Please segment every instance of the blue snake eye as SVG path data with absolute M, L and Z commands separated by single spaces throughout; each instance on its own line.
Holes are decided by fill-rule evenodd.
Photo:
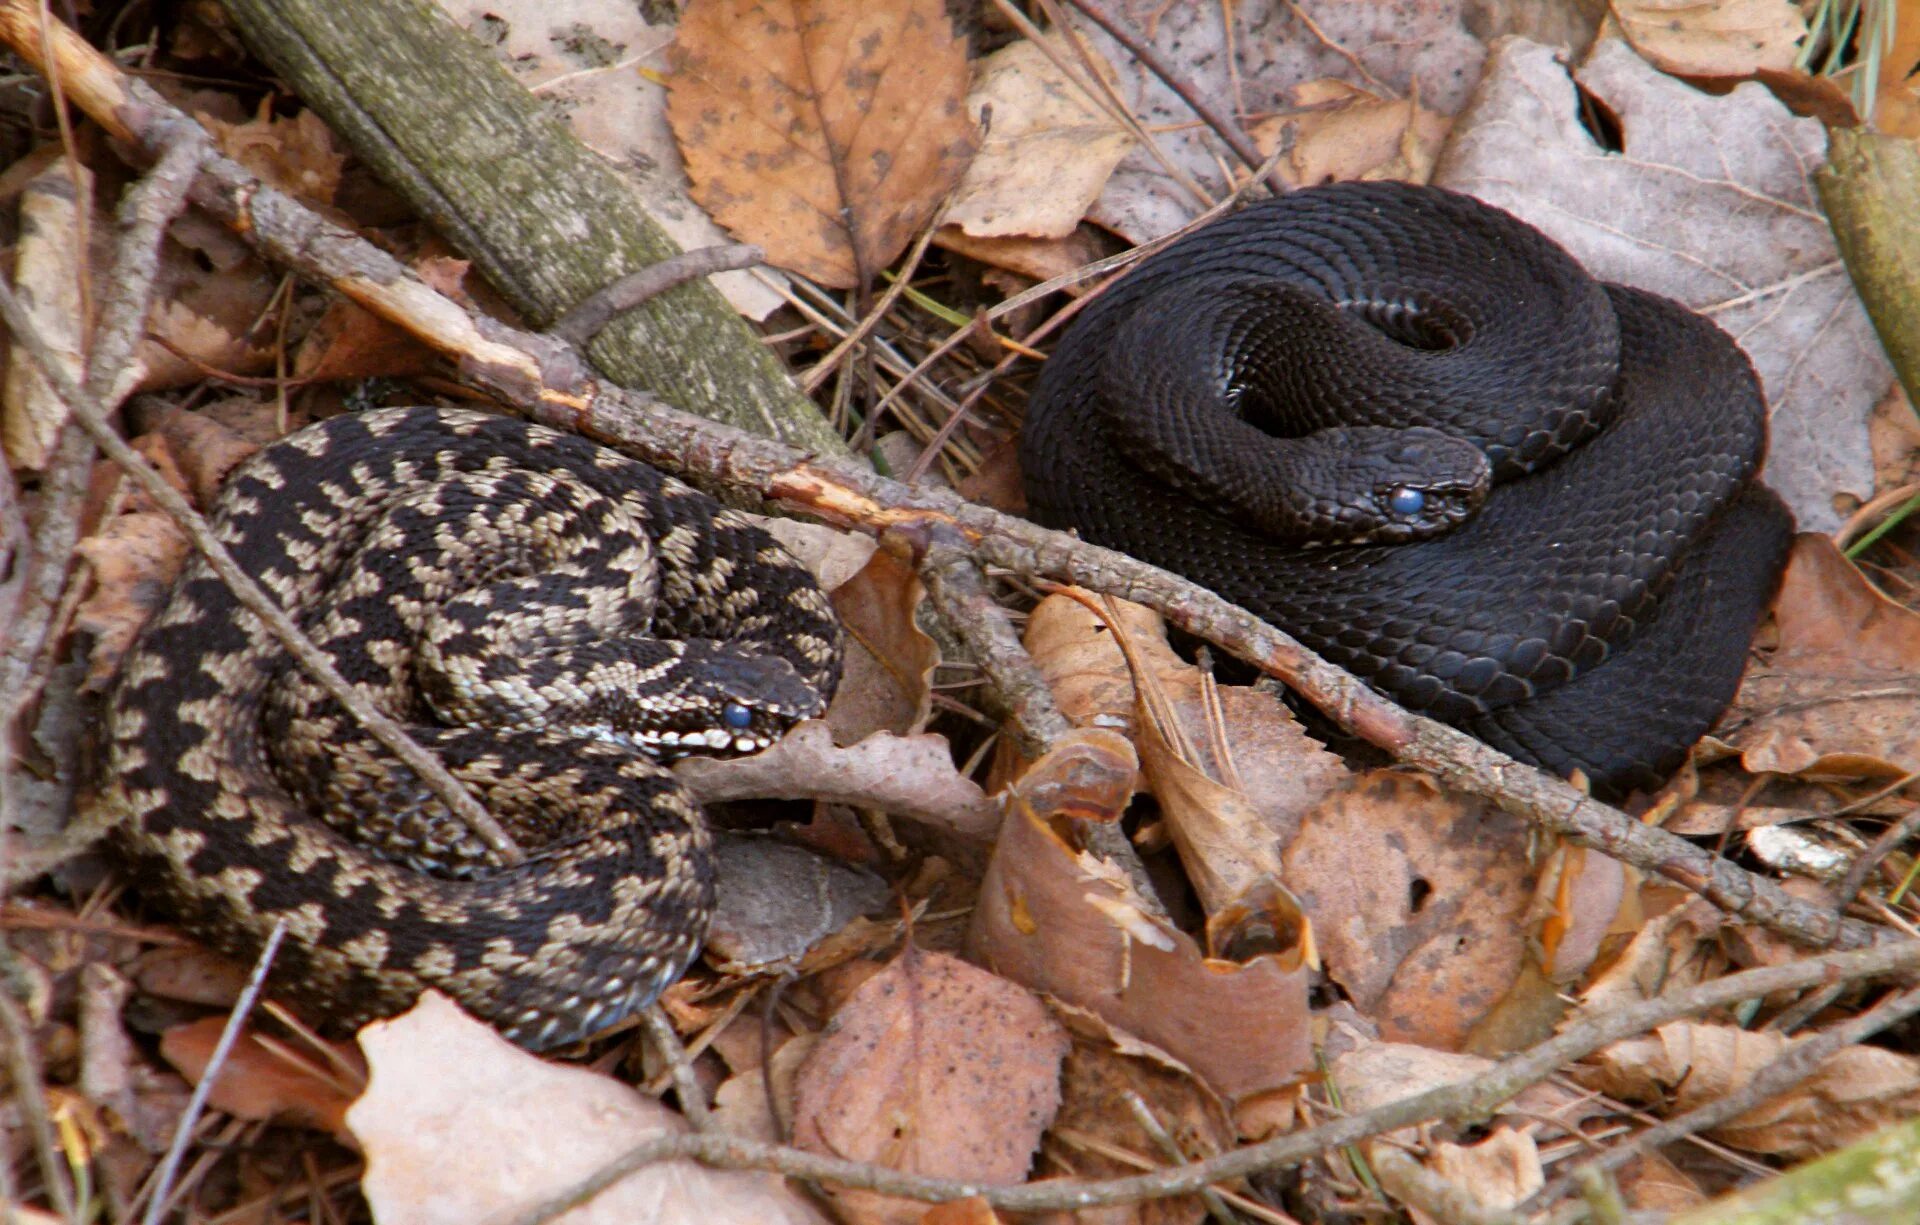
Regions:
M 1419 490 L 1402 486 L 1391 490 L 1388 499 L 1388 507 L 1395 515 L 1408 516 L 1417 515 L 1425 508 L 1426 496 Z
M 745 705 L 735 702 L 728 702 L 723 706 L 722 715 L 724 722 L 730 727 L 737 730 L 743 730 L 749 727 L 753 720 L 753 712 Z

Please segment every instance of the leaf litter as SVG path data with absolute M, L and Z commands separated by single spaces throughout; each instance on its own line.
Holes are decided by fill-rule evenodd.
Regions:
M 1021 760 L 900 552 L 821 529 L 804 545 L 858 643 L 841 702 L 761 759 L 680 767 L 713 801 L 758 810 L 797 842 L 730 842 L 727 872 L 741 884 L 702 967 L 662 1001 L 729 1133 L 989 1185 L 1146 1172 L 1484 1072 L 1498 1058 L 1599 1013 L 1804 953 L 1594 849 L 1543 843 L 1518 819 L 1401 770 L 1344 765 L 1267 690 L 1219 681 L 1175 648 L 1149 612 L 1050 596 L 1026 607 L 1026 647 L 1073 731 L 1032 762 Z M 693 0 L 682 17 L 649 5 L 463 13 L 597 147 L 667 185 L 655 208 L 702 220 L 670 184 L 680 156 L 713 219 L 826 287 L 869 286 L 919 232 L 938 223 L 948 250 L 875 333 L 915 354 L 954 323 L 935 308 L 1071 270 L 1100 256 L 1095 224 L 1135 241 L 1167 233 L 1252 177 L 1154 71 L 1172 69 L 1245 130 L 1287 184 L 1388 176 L 1470 189 L 1551 232 L 1600 274 L 1685 298 L 1736 334 L 1762 371 L 1776 415 L 1772 478 L 1815 530 L 1912 476 L 1915 437 L 1806 185 L 1825 136 L 1775 97 L 1813 97 L 1819 77 L 1794 77 L 1800 14 L 1777 0 L 1620 4 L 1583 63 L 1526 42 L 1476 36 L 1523 18 L 1438 2 L 1102 6 L 1140 36 L 1153 66 L 1076 14 L 1042 45 L 922 0 L 760 6 Z M 321 1045 L 284 1013 L 257 1014 L 214 1083 L 212 1111 L 273 1137 L 313 1127 L 361 1151 L 365 1199 L 379 1220 L 478 1220 L 554 1192 L 644 1137 L 685 1131 L 659 1053 L 625 1034 L 595 1045 L 591 1069 L 535 1060 L 431 997 L 358 1038 L 372 1079 L 363 1092 L 355 1047 Z M 1845 866 L 1876 831 L 1805 820 L 1854 800 L 1881 823 L 1908 814 L 1910 802 L 1873 792 L 1916 772 L 1908 680 L 1920 669 L 1913 617 L 1818 536 L 1799 543 L 1762 653 L 1716 743 L 1645 815 L 1697 837 L 1782 830 Z M 1291 1204 L 1315 1211 L 1385 1193 L 1421 1220 L 1436 1180 L 1492 1208 L 1520 1203 L 1644 1111 L 1665 1118 L 1741 1090 L 1816 1028 L 1865 1005 L 1857 991 L 1796 1017 L 1791 998 L 1662 1026 L 1566 1068 L 1573 1081 L 1530 1086 L 1480 1130 L 1444 1125 L 1354 1148 L 1372 1184 L 1343 1162 L 1299 1175 Z M 84 917 L 35 904 L 3 914 L 50 1076 L 101 1139 L 94 1159 L 122 1205 L 181 1115 L 186 1079 L 202 1077 L 241 975 L 142 933 L 87 939 Z M 1824 1154 L 1913 1113 L 1914 1060 L 1899 1037 L 1839 1048 L 1800 1084 L 1713 1127 L 1714 1150 L 1676 1146 L 1635 1158 L 1617 1184 L 1635 1208 L 1689 1207 L 1778 1163 Z M 278 281 L 229 237 L 189 215 L 176 224 L 147 388 L 275 368 Z M 665 1163 L 559 1220 L 999 1220 L 978 1198 L 941 1208 L 841 1189 L 822 1208 L 776 1178 Z M 91 591 L 72 603 L 101 686 L 182 555 L 177 532 L 137 496 L 100 493 L 81 547 Z M 238 458 L 344 394 L 294 388 L 295 418 L 265 395 L 134 414 L 143 452 L 204 507 Z M 248 111 L 212 92 L 201 107 L 226 149 L 297 194 L 332 205 L 356 167 L 311 112 Z M 431 375 L 418 348 L 307 303 L 291 319 L 299 378 Z M 1920 19 L 1899 26 L 1879 89 L 1886 131 L 1912 124 Z M 1260 1188 L 1120 1206 L 1099 1219 L 1193 1221 L 1225 1202 L 1258 1217 Z M 1897 852 L 1871 880 L 1859 913 L 1904 922 L 1909 858 Z M 1873 573 L 1912 599 L 1911 537 L 1895 533 Z M 276 1156 L 243 1146 L 222 1196 L 240 1205 Z M 1092 825 L 1124 828 L 1146 863 L 1138 873 L 1093 848 Z M 267 1177 L 328 1189 L 355 1181 L 351 1160 L 318 1179 L 311 1154 Z M 464 264 L 422 247 L 416 265 L 464 297 Z M 1017 415 L 1018 380 L 993 385 L 979 416 Z M 1788 881 L 1797 894 L 1833 906 L 1832 878 Z M 1753 840 L 1739 853 L 1786 873 L 1795 861 Z M 970 447 L 993 438 L 989 419 L 954 426 Z M 979 376 L 956 355 L 926 380 Z M 1133 123 L 1122 122 L 1089 71 L 1113 84 Z

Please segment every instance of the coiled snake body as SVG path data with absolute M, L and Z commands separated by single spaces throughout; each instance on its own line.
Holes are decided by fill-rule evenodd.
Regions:
M 1049 360 L 1029 411 L 1020 455 L 1035 516 L 1190 577 L 1269 620 L 1410 708 L 1454 723 L 1514 756 L 1564 774 L 1580 768 L 1604 795 L 1663 779 L 1732 700 L 1753 630 L 1777 583 L 1792 525 L 1784 506 L 1755 479 L 1766 448 L 1765 405 L 1748 360 L 1722 331 L 1672 301 L 1594 280 L 1546 237 L 1500 210 L 1443 190 L 1382 183 L 1315 188 L 1246 208 L 1147 259 L 1086 310 Z
M 109 768 L 132 813 L 117 839 L 143 881 L 214 945 L 253 957 L 278 920 L 288 929 L 270 984 L 348 1026 L 402 1009 L 427 985 L 447 992 L 517 1041 L 538 1048 L 574 1040 L 651 1001 L 698 953 L 712 902 L 709 838 L 697 806 L 655 755 L 753 751 L 824 706 L 840 674 L 840 631 L 812 576 L 749 520 L 648 467 L 576 436 L 470 411 L 408 407 L 338 417 L 292 435 L 250 459 L 226 484 L 214 522 L 219 538 L 332 658 L 349 683 L 403 722 L 517 838 L 527 861 L 504 867 L 442 803 L 319 689 L 200 559 L 192 560 L 128 659 L 110 707 Z

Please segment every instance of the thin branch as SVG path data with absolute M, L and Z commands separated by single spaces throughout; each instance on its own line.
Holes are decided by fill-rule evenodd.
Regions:
M 236 1000 L 209 1060 L 176 1127 L 174 1135 L 155 1177 L 141 1225 L 157 1225 L 166 1211 L 180 1163 L 196 1129 L 213 1087 L 258 997 L 286 932 L 286 919 L 276 921 L 244 988 Z
M 6 1072 L 23 1121 L 30 1133 L 48 1198 L 59 1215 L 70 1222 L 79 1220 L 76 1195 L 58 1145 L 46 1105 L 45 1086 L 33 1046 L 33 1035 L 23 1010 L 4 986 L 0 986 L 0 1036 L 6 1048 Z
M 1249 171 L 1262 176 L 1276 194 L 1285 194 L 1289 187 L 1274 169 L 1262 170 L 1265 160 L 1247 133 L 1232 119 L 1219 113 L 1186 79 L 1166 65 L 1154 49 L 1123 23 L 1109 16 L 1097 0 L 1065 0 L 1069 4 L 1120 44 L 1174 93 L 1220 138 Z
M 572 308 L 548 330 L 551 335 L 582 348 L 619 315 L 689 281 L 720 272 L 748 269 L 764 262 L 764 249 L 749 244 L 723 244 L 685 251 L 638 270 L 593 293 Z
M 1912 989 L 1893 995 L 1865 1013 L 1800 1040 L 1752 1076 L 1740 1089 L 1651 1127 L 1589 1161 L 1582 1162 L 1580 1168 L 1603 1172 L 1616 1171 L 1648 1152 L 1727 1123 L 1782 1094 L 1814 1075 L 1831 1056 L 1895 1025 L 1920 1012 L 1920 989 Z M 1552 1202 L 1573 1189 L 1574 1174 L 1557 1178 L 1531 1200 L 1533 1208 Z
M 633 1172 L 663 1159 L 691 1158 L 717 1168 L 764 1169 L 799 1178 L 929 1202 L 941 1202 L 979 1196 L 998 1209 L 1027 1212 L 1079 1209 L 1197 1193 L 1210 1185 L 1298 1164 L 1331 1149 L 1390 1131 L 1447 1118 L 1484 1116 L 1525 1088 L 1608 1045 L 1679 1018 L 1785 990 L 1800 990 L 1838 979 L 1861 979 L 1920 968 L 1920 939 L 1870 949 L 1821 955 L 1735 974 L 1650 1000 L 1576 1015 L 1553 1037 L 1474 1076 L 1360 1113 L 1220 1155 L 1147 1174 L 1099 1180 L 1053 1180 L 1021 1185 L 992 1185 L 917 1175 L 714 1132 L 658 1137 L 635 1147 L 575 1186 L 520 1213 L 501 1218 L 500 1225 L 540 1225 L 585 1202 Z
M 641 1012 L 640 1017 L 643 1026 L 670 1072 L 682 1112 L 696 1131 L 703 1131 L 711 1124 L 709 1106 L 685 1048 L 661 1005 L 657 1001 Z
M 342 678 L 327 655 L 319 651 L 254 579 L 243 572 L 202 516 L 113 430 L 96 400 L 70 380 L 29 320 L 11 286 L 0 280 L 0 317 L 53 390 L 69 406 L 74 422 L 172 518 L 244 606 L 257 616 L 298 662 L 379 741 L 396 755 L 509 864 L 523 863 L 525 857 L 497 822 L 439 762 L 413 741 L 399 724 L 370 704 Z

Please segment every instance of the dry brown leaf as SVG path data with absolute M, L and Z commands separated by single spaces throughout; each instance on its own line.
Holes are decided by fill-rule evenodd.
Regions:
M 315 112 L 305 109 L 292 118 L 278 118 L 271 113 L 272 95 L 263 96 L 256 117 L 241 123 L 230 123 L 203 111 L 195 114 L 223 153 L 266 182 L 313 205 L 326 206 L 333 204 L 346 157 L 336 150 L 331 131 Z
M 1130 1175 L 1166 1160 L 1166 1152 L 1138 1121 L 1142 1106 L 1188 1157 L 1203 1157 L 1227 1150 L 1235 1144 L 1235 1127 L 1220 1103 L 1188 1070 L 1137 1043 L 1117 1045 L 1101 1022 L 1075 1009 L 1063 1009 L 1065 1022 L 1075 1038 L 1063 1072 L 1063 1102 L 1049 1133 L 1047 1153 L 1058 1154 L 1059 1173 L 1093 1179 Z M 1142 1202 L 1118 1220 L 1138 1225 L 1196 1225 L 1206 1217 L 1205 1204 L 1194 1196 Z M 1117 1223 L 1112 1216 L 1098 1220 Z
M 1618 1172 L 1617 1178 L 1621 1193 L 1629 1208 L 1638 1212 L 1676 1213 L 1708 1202 L 1709 1196 L 1696 1181 L 1657 1150 L 1643 1153 Z
M 798 1073 L 793 1123 L 796 1146 L 840 1158 L 878 1162 L 896 1169 L 997 1185 L 1022 1182 L 1042 1136 L 1060 1103 L 1059 1071 L 1069 1045 L 1067 1034 L 1028 991 L 964 962 L 910 945 L 887 969 L 867 980 L 835 1014 Z M 828 1191 L 843 1218 L 856 1222 L 914 1222 L 925 1212 L 925 1205 L 857 1191 Z
M 941 0 L 903 0 L 883 5 L 811 0 L 697 0 L 683 15 L 674 50 L 669 112 L 699 202 L 740 239 L 762 245 L 771 262 L 837 288 L 867 284 L 927 224 L 972 157 L 975 134 L 964 105 L 970 71 L 964 41 L 956 36 Z
M 1788 0 L 1614 0 L 1610 9 L 1630 44 L 1658 69 L 1675 75 L 1706 77 L 1748 77 L 1763 69 L 1782 71 L 1792 68 L 1807 28 L 1798 8 Z
M 1444 1141 L 1436 1145 L 1430 1160 L 1431 1169 L 1447 1181 L 1471 1191 L 1479 1202 L 1495 1208 L 1514 1208 L 1540 1190 L 1545 1182 L 1538 1148 L 1530 1134 L 1501 1125 L 1481 1142 L 1466 1146 Z
M 1062 238 L 1039 239 L 1016 236 L 992 238 L 972 237 L 956 226 L 943 224 L 935 233 L 934 245 L 1011 274 L 997 283 L 1010 296 L 1034 284 L 1062 276 L 1116 252 L 1115 240 L 1103 231 L 1084 224 Z M 1096 280 L 1070 286 L 1065 292 L 1076 295 L 1083 294 Z M 1020 332 L 1017 314 L 1011 321 L 998 324 L 998 328 Z
M 844 676 L 826 717 L 839 744 L 854 744 L 881 730 L 907 735 L 923 728 L 931 712 L 931 677 L 940 660 L 937 645 L 915 624 L 915 613 L 925 593 L 914 569 L 888 552 L 875 552 L 857 575 L 831 592 L 831 601 L 845 631 L 847 648 Z
M 705 801 L 723 801 L 756 798 L 809 798 L 875 809 L 936 825 L 966 837 L 989 841 L 999 824 L 998 808 L 980 787 L 956 769 L 946 737 L 934 734 L 899 736 L 879 731 L 850 747 L 837 747 L 827 723 L 814 719 L 796 727 L 770 750 L 747 758 L 689 758 L 675 764 L 675 772 Z
M 1581 123 L 1581 97 L 1555 50 L 1512 39 L 1497 44 L 1474 103 L 1460 118 L 1433 180 L 1511 211 L 1563 244 L 1598 278 L 1649 290 L 1691 306 L 1730 333 L 1752 359 L 1773 411 L 1766 480 L 1793 508 L 1804 530 L 1831 531 L 1839 526 L 1835 495 L 1865 498 L 1873 491 L 1867 420 L 1893 375 L 1841 260 L 1807 172 L 1826 160 L 1826 134 L 1817 120 L 1796 118 L 1761 84 L 1744 82 L 1724 96 L 1711 96 L 1654 70 L 1619 39 L 1601 41 L 1577 75 L 1580 85 L 1618 120 L 1624 151 L 1602 149 Z
M 118 515 L 76 545 L 76 553 L 93 568 L 94 584 L 76 612 L 76 625 L 93 638 L 85 689 L 102 689 L 118 671 L 120 661 L 145 623 L 163 600 L 187 553 L 187 540 L 170 517 L 157 511 Z
M 81 291 L 91 257 L 79 239 L 89 231 L 84 223 L 92 209 L 92 171 L 61 157 L 36 174 L 25 186 L 20 200 L 19 237 L 14 253 L 13 276 L 25 315 L 34 323 L 60 371 L 76 382 L 82 381 L 85 322 Z M 0 414 L 0 437 L 7 460 L 15 467 L 37 470 L 45 466 L 69 415 L 64 400 L 53 393 L 26 351 L 10 343 Z M 82 198 L 75 197 L 76 175 L 81 186 Z
M 1423 777 L 1380 771 L 1362 776 L 1310 814 L 1285 854 L 1286 880 L 1309 916 L 1322 960 L 1356 1006 L 1378 1023 L 1383 1038 L 1459 1050 L 1508 993 L 1528 958 L 1525 922 L 1536 878 L 1526 859 L 1527 824 L 1480 801 L 1443 792 Z
M 1384 97 L 1416 98 L 1425 106 L 1446 116 L 1458 112 L 1478 79 L 1487 48 L 1467 30 L 1466 13 L 1488 7 L 1468 0 L 1399 0 L 1393 3 L 1357 3 L 1352 0 L 1236 0 L 1232 3 L 1169 3 L 1164 0 L 1102 0 L 1101 8 L 1149 44 L 1154 65 L 1170 68 L 1222 114 L 1231 116 L 1281 114 L 1293 106 L 1293 91 L 1305 82 L 1334 77 Z M 1242 166 L 1155 71 L 1075 12 L 1067 20 L 1097 52 L 1109 58 L 1122 76 L 1121 97 L 1183 177 L 1213 200 L 1225 195 Z M 1207 204 L 1146 150 L 1136 150 L 1120 164 L 1089 218 L 1137 243 L 1165 235 L 1191 219 Z
M 1299 187 L 1338 181 L 1390 179 L 1422 184 L 1428 181 L 1453 120 L 1420 105 L 1417 97 L 1385 98 L 1336 78 L 1304 82 L 1295 92 L 1296 113 L 1268 118 L 1253 125 L 1249 132 L 1263 154 L 1270 155 L 1285 141 L 1290 151 L 1276 167 L 1290 186 Z
M 362 1088 L 333 1063 L 313 1053 L 271 1041 L 249 1028 L 236 1040 L 218 1074 L 208 1100 L 213 1107 L 247 1120 L 291 1122 L 330 1132 L 351 1143 L 344 1116 Z M 226 1024 L 226 1018 L 211 1017 L 168 1029 L 160 1039 L 160 1054 L 191 1082 L 199 1082 Z M 357 1070 L 362 1060 L 351 1044 L 335 1046 L 331 1057 Z
M 966 941 L 970 956 L 1016 981 L 1091 1013 L 1179 1059 L 1227 1101 L 1286 1090 L 1311 1063 L 1306 972 L 1297 956 L 1260 955 L 1241 962 L 1206 958 L 1193 938 L 1156 916 L 1112 863 L 1070 845 L 1061 835 L 1079 821 L 1117 821 L 1130 791 L 1137 761 L 1127 740 L 1107 729 L 1085 728 L 1071 732 L 1008 790 L 1006 821 L 981 887 Z
M 713 863 L 716 880 L 715 906 L 704 957 L 724 974 L 739 975 L 788 971 L 799 966 L 810 950 L 861 917 L 888 909 L 892 894 L 883 879 L 786 841 L 717 832 Z
M 1350 1114 L 1362 1113 L 1390 1103 L 1475 1077 L 1495 1066 L 1492 1060 L 1477 1056 L 1446 1052 L 1404 1043 L 1366 1042 L 1333 1058 L 1329 1077 L 1339 1092 L 1342 1107 Z M 1551 1122 L 1573 1134 L 1581 1120 L 1604 1110 L 1588 1096 L 1547 1082 L 1529 1085 L 1501 1108 L 1514 1124 Z M 1405 1139 L 1414 1138 L 1414 1129 L 1403 1129 L 1388 1135 Z M 1542 1139 L 1554 1139 L 1550 1129 L 1540 1135 Z
M 1200 670 L 1181 659 L 1168 644 L 1163 623 L 1151 610 L 1119 600 L 1107 615 L 1127 636 L 1139 665 L 1151 674 L 1174 703 L 1187 742 L 1204 750 L 1203 767 L 1214 778 L 1224 777 L 1223 765 L 1212 749 L 1217 738 L 1232 746 L 1234 773 L 1275 845 L 1285 845 L 1299 825 L 1300 816 L 1349 775 L 1343 763 L 1300 728 L 1276 697 L 1247 687 L 1225 686 L 1217 690 L 1225 727 L 1224 737 L 1207 735 Z M 1057 594 L 1044 599 L 1032 612 L 1023 640 L 1067 718 L 1075 724 L 1122 728 L 1137 736 L 1136 697 L 1131 670 L 1106 623 L 1076 599 Z
M 1044 46 L 1022 39 L 985 57 L 966 103 L 969 116 L 985 135 L 941 220 L 973 237 L 1025 236 L 1057 239 L 1073 232 L 1119 162 L 1135 146 L 1134 136 L 1076 82 L 1085 79 L 1084 67 L 1062 37 L 1050 36 Z M 1095 58 L 1098 67 L 1110 81 L 1112 68 Z M 1074 66 L 1073 75 L 1061 70 L 1061 63 Z
M 624 1151 L 656 1135 L 683 1132 L 687 1126 L 678 1115 L 620 1082 L 579 1067 L 547 1062 L 522 1051 L 436 993 L 428 991 L 409 1013 L 360 1031 L 370 1071 L 368 1088 L 348 1113 L 347 1122 L 368 1160 L 362 1190 L 381 1225 L 461 1225 L 513 1216 L 593 1173 Z M 707 1170 L 688 1160 L 652 1164 L 554 1221 L 566 1225 L 827 1225 L 824 1217 L 777 1176 L 755 1172 Z
M 1803 535 L 1796 540 L 1775 609 L 1780 644 L 1766 664 L 1749 669 L 1729 720 L 1735 730 L 1724 737 L 1741 750 L 1743 766 L 1751 772 L 1850 776 L 1900 774 L 1920 766 L 1920 684 L 1920 616 L 1879 594 L 1827 538 Z
M 1900 0 L 1893 15 L 1894 39 L 1882 57 L 1878 94 L 1873 107 L 1873 125 L 1879 131 L 1891 136 L 1920 140 L 1920 61 L 1920 5 L 1913 0 Z
M 1920 1107 L 1920 1059 L 1872 1046 L 1856 1045 L 1835 1052 L 1803 1083 L 1710 1130 L 1707 1135 L 1734 1148 L 1794 1160 L 1809 1158 L 1845 1146 L 1891 1124 L 1911 1118 Z M 1769 1031 L 1749 1031 L 1726 1025 L 1676 1021 L 1648 1035 L 1610 1046 L 1573 1074 L 1584 1084 L 1634 1102 L 1659 1103 L 1665 1112 L 1676 1116 L 1740 1090 L 1761 1069 L 1775 1062 L 1800 1041 Z

